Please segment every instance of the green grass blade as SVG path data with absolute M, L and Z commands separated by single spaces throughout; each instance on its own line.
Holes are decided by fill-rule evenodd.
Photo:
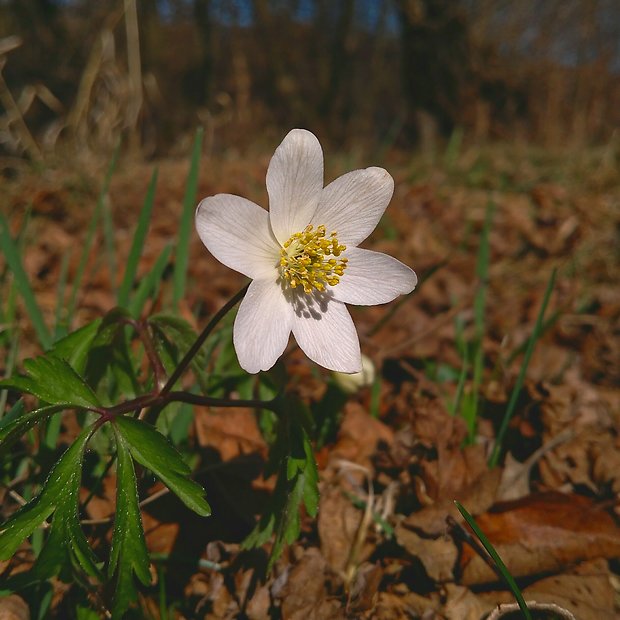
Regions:
M 0 335 L 7 346 L 10 342 L 11 334 L 11 327 L 15 325 L 17 312 L 17 299 L 19 294 L 15 281 L 15 277 L 8 280 L 8 291 L 0 299 L 0 303 L 6 302 L 2 312 L 1 320 L 3 331 L 0 331 Z M 25 240 L 25 232 L 30 219 L 32 208 L 31 202 L 27 206 L 19 231 L 14 241 L 20 257 L 23 253 Z
M 70 253 L 69 250 L 63 254 L 61 263 L 60 272 L 57 288 L 56 299 L 57 299 L 56 306 L 54 328 L 54 341 L 58 340 L 66 335 L 65 317 L 63 317 L 63 311 L 65 307 L 65 291 L 67 282 Z
M 127 261 L 123 280 L 118 293 L 118 305 L 125 308 L 129 302 L 130 293 L 136 276 L 139 260 L 142 254 L 143 248 L 151 218 L 158 175 L 157 167 L 153 172 L 134 235 L 132 244 Z
M 13 330 L 12 337 L 8 354 L 6 358 L 4 372 L 5 376 L 11 376 L 16 365 L 19 340 L 19 330 Z M 8 398 L 8 390 L 0 390 L 0 420 L 3 418 Z
M 168 264 L 172 250 L 172 245 L 168 244 L 163 250 L 149 273 L 140 283 L 129 305 L 129 310 L 132 316 L 139 317 L 148 298 L 152 296 L 155 296 L 164 271 Z
M 462 127 L 458 127 L 453 130 L 444 154 L 444 164 L 450 171 L 454 168 L 460 154 L 464 135 L 464 131 Z
M 82 252 L 73 284 L 69 301 L 67 305 L 67 316 L 71 317 L 74 312 L 76 304 L 78 291 L 81 285 L 88 259 L 94 242 L 96 229 L 104 207 L 106 197 L 108 193 L 112 175 L 116 167 L 120 151 L 120 141 L 114 152 L 104 179 L 101 191 L 98 198 L 96 208 L 87 231 Z
M 105 257 L 107 261 L 110 278 L 110 286 L 113 293 L 116 288 L 116 275 L 117 271 L 116 264 L 116 253 L 114 239 L 114 227 L 111 208 L 109 199 L 109 195 L 106 191 L 101 207 L 102 223 L 105 251 Z
M 27 275 L 24 269 L 18 247 L 11 236 L 8 223 L 3 214 L 0 214 L 0 246 L 3 252 L 8 265 L 13 274 L 15 283 L 22 298 L 28 314 L 33 325 L 39 341 L 43 349 L 49 348 L 52 343 L 52 337 L 44 321 L 43 316 L 32 289 Z
M 532 620 L 532 617 L 521 592 L 518 586 L 497 552 L 486 536 L 478 526 L 474 519 L 464 507 L 456 500 L 454 503 L 465 520 L 473 531 L 493 560 L 513 594 L 526 620 Z
M 467 374 L 469 370 L 469 362 L 467 348 L 464 355 L 456 389 L 453 403 L 452 403 L 450 411 L 451 415 L 456 415 L 460 408 L 462 403 L 463 396 Z
M 542 332 L 544 316 L 555 282 L 557 270 L 558 269 L 554 268 L 549 279 L 540 310 L 538 314 L 532 334 L 528 342 L 527 347 L 517 380 L 512 392 L 505 414 L 498 432 L 493 450 L 488 463 L 491 468 L 497 465 L 499 458 L 504 437 L 517 403 L 518 397 L 523 385 L 527 369 L 536 343 Z
M 173 305 L 176 307 L 185 294 L 187 271 L 189 260 L 189 250 L 191 233 L 193 225 L 198 182 L 199 166 L 203 137 L 203 129 L 199 128 L 196 133 L 191 157 L 190 168 L 186 184 L 186 189 L 183 201 L 183 205 L 177 245 L 176 249 L 175 266 L 173 278 Z
M 489 235 L 492 223 L 494 204 L 490 201 L 487 206 L 480 242 L 477 259 L 476 273 L 478 281 L 478 288 L 474 300 L 474 329 L 473 375 L 471 396 L 466 400 L 467 404 L 462 410 L 467 427 L 469 440 L 473 441 L 476 431 L 479 408 L 479 394 L 484 366 L 484 347 L 486 303 L 490 257 Z

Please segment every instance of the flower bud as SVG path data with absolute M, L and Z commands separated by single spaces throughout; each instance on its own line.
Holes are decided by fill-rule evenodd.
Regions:
M 371 359 L 362 353 L 361 357 L 362 365 L 362 370 L 359 372 L 348 374 L 349 373 L 333 372 L 332 375 L 337 385 L 347 394 L 353 394 L 362 388 L 373 384 L 375 377 L 375 368 Z

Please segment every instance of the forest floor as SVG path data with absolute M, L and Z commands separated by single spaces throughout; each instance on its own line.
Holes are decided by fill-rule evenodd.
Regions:
M 351 309 L 364 353 L 373 361 L 377 379 L 341 401 L 337 428 L 316 449 L 321 492 L 318 519 L 302 516 L 302 537 L 287 548 L 269 576 L 260 575 L 267 551 L 240 550 L 274 484 L 260 476 L 268 448 L 252 410 L 196 408 L 188 439 L 198 457 L 194 469 L 212 466 L 203 478 L 214 515 L 198 518 L 168 496 L 145 506 L 143 516 L 149 550 L 155 559 L 154 585 L 140 597 L 141 617 L 162 617 L 162 595 L 171 617 L 268 619 L 405 618 L 479 620 L 502 603 L 514 602 L 513 596 L 472 545 L 470 532 L 453 503 L 457 499 L 476 519 L 531 602 L 555 604 L 581 620 L 611 620 L 620 616 L 620 153 L 613 148 L 555 154 L 527 147 L 498 145 L 433 159 L 390 153 L 383 164 L 395 178 L 396 192 L 384 219 L 364 246 L 389 253 L 416 270 L 421 282 L 412 294 L 387 306 Z M 77 269 L 78 255 L 96 200 L 98 184 L 74 169 L 51 168 L 40 173 L 22 172 L 2 183 L 4 210 L 16 235 L 28 204 L 32 208 L 24 242 L 24 264 L 46 317 L 54 315 L 63 255 L 68 255 L 69 280 Z M 244 284 L 242 277 L 216 262 L 193 234 L 188 292 L 181 310 L 197 328 Z M 199 198 L 219 192 L 235 193 L 267 206 L 264 178 L 270 152 L 205 158 L 200 165 Z M 161 160 L 155 205 L 140 273 L 147 273 L 164 246 L 176 237 L 188 162 Z M 154 164 L 122 162 L 112 180 L 109 196 L 120 266 L 124 263 Z M 109 271 L 101 260 L 103 236 L 90 262 L 72 325 L 79 326 L 107 312 L 115 303 Z M 297 394 L 318 412 L 336 387 L 331 374 L 315 367 L 291 344 L 284 360 Z M 499 465 L 489 469 L 487 461 L 523 361 L 553 268 L 558 276 L 505 440 Z M 378 163 L 358 156 L 327 156 L 326 181 L 354 168 Z M 479 339 L 483 373 L 478 382 L 467 365 L 463 394 L 457 394 L 466 349 L 471 351 Z M 20 317 L 20 360 L 39 351 L 25 313 Z M 103 492 L 89 504 L 89 519 L 104 517 L 114 511 L 113 493 Z M 480 279 L 480 251 L 488 214 L 488 277 Z M 61 610 L 68 587 L 55 583 L 53 609 Z M 469 428 L 460 411 L 466 406 L 475 414 Z M 16 508 L 6 496 L 3 516 Z M 62 433 L 76 432 L 67 422 Z

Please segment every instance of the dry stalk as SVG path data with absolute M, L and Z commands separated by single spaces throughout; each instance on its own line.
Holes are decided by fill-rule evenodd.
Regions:
M 14 125 L 22 145 L 31 158 L 36 161 L 41 161 L 43 157 L 40 149 L 34 138 L 29 130 L 25 121 L 21 110 L 10 91 L 2 74 L 2 70 L 6 62 L 5 58 L 0 56 L 0 101 L 4 107 L 8 118 L 7 122 L 7 126 Z
M 138 130 L 138 120 L 142 105 L 142 77 L 138 20 L 136 0 L 124 0 L 126 33 L 127 41 L 128 81 L 129 99 L 127 105 L 127 126 L 129 133 L 129 146 L 134 155 L 140 151 L 140 140 Z
M 346 460 L 341 460 L 337 462 L 341 474 L 353 471 L 362 472 L 365 478 L 368 488 L 368 492 L 365 501 L 366 505 L 362 519 L 357 529 L 355 537 L 352 543 L 343 572 L 344 587 L 346 592 L 349 592 L 359 566 L 359 558 L 373 520 L 373 516 L 375 501 L 374 490 L 371 473 L 368 468 Z

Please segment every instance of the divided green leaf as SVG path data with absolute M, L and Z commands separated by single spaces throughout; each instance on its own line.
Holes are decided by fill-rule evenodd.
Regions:
M 108 572 L 110 577 L 116 575 L 116 584 L 111 618 L 121 618 L 130 605 L 137 597 L 134 575 L 145 585 L 150 585 L 151 579 L 149 567 L 150 563 L 144 535 L 138 498 L 136 477 L 128 443 L 115 426 L 115 433 L 117 449 L 117 491 L 116 512 Z
M 25 538 L 29 536 L 55 511 L 50 534 L 38 559 L 28 576 L 19 576 L 20 581 L 46 579 L 60 572 L 63 578 L 69 578 L 72 568 L 81 567 L 88 575 L 99 578 L 101 574 L 98 568 L 96 559 L 80 527 L 78 510 L 80 479 L 84 451 L 87 443 L 94 431 L 94 427 L 87 427 L 66 451 L 52 469 L 40 493 L 32 500 L 13 514 L 0 528 L 0 559 L 9 559 L 17 550 Z
M 193 511 L 202 516 L 207 516 L 211 514 L 211 509 L 204 496 L 204 489 L 197 483 L 188 477 L 191 471 L 178 452 L 167 439 L 152 426 L 139 420 L 126 416 L 120 416 L 114 420 L 114 424 L 129 446 L 132 457 L 139 463 L 150 470 Z
M 66 407 L 93 408 L 100 406 L 99 400 L 90 387 L 65 360 L 51 353 L 32 359 L 25 360 L 24 367 L 29 376 L 16 375 L 0 382 L 0 387 L 13 388 L 36 396 L 44 402 L 55 405 L 62 405 Z
M 64 360 L 70 364 L 78 374 L 82 374 L 85 368 L 88 355 L 91 347 L 101 325 L 101 318 L 96 320 L 69 334 L 55 343 L 50 353 Z
M 298 538 L 301 529 L 300 508 L 303 502 L 308 514 L 313 517 L 317 515 L 319 498 L 318 481 L 318 473 L 303 411 L 300 403 L 288 402 L 281 413 L 276 442 L 272 449 L 272 459 L 265 474 L 277 473 L 276 486 L 267 509 L 252 532 L 243 542 L 243 547 L 247 549 L 261 546 L 275 536 L 268 567 L 268 571 L 281 554 L 285 544 L 290 544 Z
M 43 407 L 24 413 L 24 408 L 23 401 L 19 400 L 11 409 L 0 421 L 0 455 L 4 453 L 8 448 L 31 428 L 36 424 L 43 421 L 51 415 L 59 412 L 63 410 L 65 406 L 51 405 Z

